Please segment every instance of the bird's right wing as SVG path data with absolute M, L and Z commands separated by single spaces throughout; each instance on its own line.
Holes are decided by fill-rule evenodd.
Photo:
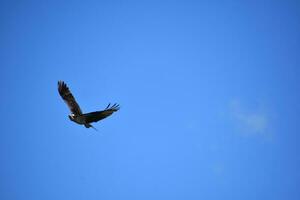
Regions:
M 105 118 L 109 116 L 113 113 L 119 110 L 119 108 L 120 108 L 118 104 L 115 104 L 110 107 L 110 103 L 105 109 L 106 110 L 100 111 L 99 111 L 83 114 L 83 116 L 84 116 L 87 123 L 89 123 L 96 122 Z
M 76 115 L 81 115 L 82 113 L 82 112 L 74 97 L 69 89 L 66 84 L 62 81 L 58 81 L 58 91 L 60 95 L 65 102 L 68 106 L 71 112 L 72 113 Z

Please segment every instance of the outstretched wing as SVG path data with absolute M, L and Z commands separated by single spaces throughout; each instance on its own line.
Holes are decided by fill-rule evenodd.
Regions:
M 76 115 L 81 115 L 82 113 L 82 112 L 74 97 L 69 89 L 66 84 L 62 81 L 58 81 L 58 91 L 60 95 L 68 106 L 71 112 L 72 113 Z
M 106 110 L 94 112 L 83 114 L 83 116 L 84 116 L 87 123 L 89 123 L 96 122 L 105 118 L 109 116 L 113 113 L 119 110 L 119 108 L 120 108 L 118 104 L 115 104 L 110 107 L 110 103 L 105 109 Z

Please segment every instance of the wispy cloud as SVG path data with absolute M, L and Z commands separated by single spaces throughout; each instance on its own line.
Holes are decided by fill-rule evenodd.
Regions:
M 255 107 L 249 108 L 244 105 L 239 101 L 235 100 L 230 103 L 230 109 L 231 115 L 236 125 L 242 133 L 247 134 L 266 134 L 268 133 L 269 123 L 269 118 L 266 111 L 265 111 L 261 108 L 257 106 Z

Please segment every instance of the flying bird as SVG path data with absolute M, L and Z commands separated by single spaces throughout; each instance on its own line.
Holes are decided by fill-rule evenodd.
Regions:
M 119 110 L 119 108 L 120 108 L 118 104 L 112 104 L 114 105 L 108 104 L 108 105 L 104 110 L 87 113 L 82 113 L 81 109 L 75 99 L 68 87 L 64 81 L 58 81 L 58 92 L 69 108 L 71 112 L 68 116 L 70 120 L 78 124 L 83 125 L 87 128 L 91 127 L 95 129 L 90 123 L 97 122 L 109 116 L 113 113 Z

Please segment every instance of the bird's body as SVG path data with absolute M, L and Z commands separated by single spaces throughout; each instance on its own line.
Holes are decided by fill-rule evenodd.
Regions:
M 76 123 L 80 124 L 81 125 L 87 124 L 85 119 L 83 115 L 77 115 L 71 114 L 69 115 L 68 115 L 70 120 L 75 122 Z
M 114 112 L 118 111 L 119 109 L 119 105 L 117 104 L 110 106 L 110 103 L 104 110 L 100 111 L 93 112 L 87 113 L 82 113 L 82 112 L 79 106 L 74 97 L 67 86 L 63 81 L 59 81 L 58 84 L 58 91 L 60 95 L 66 103 L 68 106 L 71 112 L 70 116 L 69 114 L 68 116 L 70 120 L 78 124 L 83 125 L 87 128 L 91 128 L 90 127 L 94 128 L 91 124 L 91 123 L 100 121 L 101 120 L 109 116 Z

